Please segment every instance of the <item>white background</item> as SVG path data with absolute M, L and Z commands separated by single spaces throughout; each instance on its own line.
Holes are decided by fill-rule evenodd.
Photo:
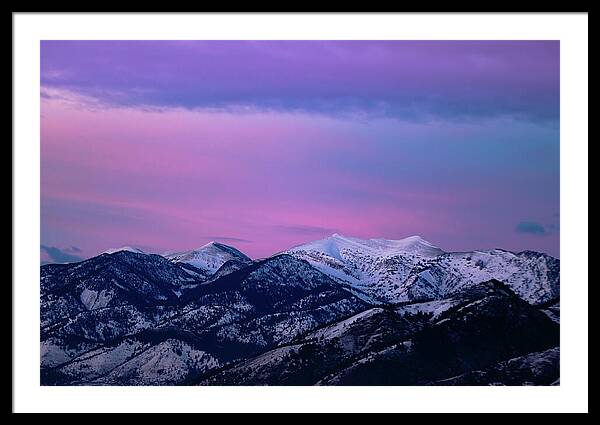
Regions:
M 14 411 L 73 412 L 189 412 L 316 411 L 451 412 L 462 411 L 485 412 L 587 411 L 588 407 L 588 167 L 588 15 L 582 14 L 222 14 L 14 14 L 13 19 L 13 77 L 14 151 L 13 248 L 14 267 L 13 294 L 13 381 Z M 561 384 L 557 387 L 158 387 L 39 387 L 39 348 L 40 126 L 40 59 L 39 42 L 44 39 L 351 39 L 560 39 L 561 48 Z

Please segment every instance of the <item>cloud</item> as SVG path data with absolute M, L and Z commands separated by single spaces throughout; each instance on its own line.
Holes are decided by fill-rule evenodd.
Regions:
M 71 254 L 75 252 L 77 253 L 82 252 L 80 248 L 74 246 L 64 249 L 57 248 L 52 246 L 40 245 L 41 254 L 42 260 L 42 264 L 57 263 L 68 263 L 81 261 L 84 258 Z
M 221 236 L 206 236 L 205 238 L 214 240 L 216 241 L 229 242 L 236 243 L 234 242 L 245 243 L 252 243 L 252 241 L 246 239 L 233 237 Z
M 204 41 L 188 42 L 158 41 L 42 41 L 41 70 L 42 96 L 72 103 L 81 102 L 83 107 L 95 109 L 108 106 L 140 108 L 182 108 L 236 112 L 253 111 L 299 112 L 338 116 L 389 117 L 413 121 L 437 119 L 481 119 L 507 116 L 533 120 L 557 120 L 559 113 L 559 43 L 555 41 L 301 41 Z
M 542 236 L 548 234 L 548 230 L 542 225 L 538 223 L 526 221 L 527 222 L 521 222 L 517 224 L 516 229 L 517 233 L 522 233 L 535 235 Z
M 279 226 L 274 226 L 276 230 L 298 235 L 330 235 L 337 232 L 338 230 L 334 228 L 321 227 L 317 226 L 301 225 L 277 225 Z

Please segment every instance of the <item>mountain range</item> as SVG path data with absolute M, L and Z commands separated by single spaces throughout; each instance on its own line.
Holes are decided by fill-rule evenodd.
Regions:
M 559 383 L 559 259 L 533 251 L 513 252 L 498 249 L 467 252 L 445 252 L 417 235 L 400 240 L 352 238 L 335 234 L 327 238 L 301 245 L 264 259 L 253 260 L 235 248 L 215 241 L 190 251 L 157 255 L 130 247 L 110 250 L 78 263 L 41 265 L 40 295 L 41 307 L 41 385 L 550 385 Z

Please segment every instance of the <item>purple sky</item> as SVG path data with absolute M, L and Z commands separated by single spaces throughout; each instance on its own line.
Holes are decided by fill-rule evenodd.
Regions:
M 527 248 L 559 256 L 559 42 L 351 41 L 45 41 L 41 42 L 41 249 L 43 261 L 64 261 L 92 256 L 110 247 L 134 245 L 152 252 L 192 249 L 215 239 L 237 247 L 252 257 L 263 257 L 300 243 L 338 233 L 360 237 L 400 238 L 417 234 L 448 251 L 495 247 L 519 251 Z

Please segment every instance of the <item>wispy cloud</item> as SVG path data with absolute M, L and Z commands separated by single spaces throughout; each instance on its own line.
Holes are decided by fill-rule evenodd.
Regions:
M 533 235 L 542 236 L 548 234 L 548 230 L 542 225 L 536 222 L 526 221 L 517 224 L 516 229 L 518 233 L 532 234 Z
M 307 236 L 316 235 L 314 236 L 323 235 L 329 235 L 337 232 L 338 230 L 334 228 L 323 227 L 306 225 L 278 225 L 274 226 L 276 230 L 293 234 L 300 235 L 309 235 Z
M 235 242 L 242 243 L 252 243 L 253 241 L 246 239 L 233 237 L 225 236 L 205 236 L 206 240 L 207 239 L 224 242 L 228 242 L 235 243 Z
M 41 264 L 56 263 L 68 263 L 81 261 L 83 258 L 77 255 L 74 255 L 74 253 L 80 253 L 81 249 L 77 247 L 73 246 L 66 248 L 62 249 L 52 246 L 40 245 L 41 255 Z

